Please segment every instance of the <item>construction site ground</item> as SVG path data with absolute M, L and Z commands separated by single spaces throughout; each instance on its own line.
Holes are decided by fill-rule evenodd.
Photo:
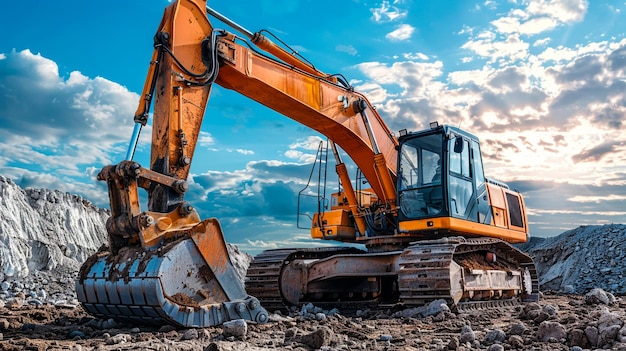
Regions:
M 152 327 L 119 324 L 113 321 L 96 320 L 84 312 L 81 307 L 44 305 L 38 306 L 9 304 L 0 309 L 0 350 L 263 350 L 513 350 L 562 350 L 601 349 L 626 350 L 626 304 L 620 299 L 605 301 L 580 295 L 560 295 L 545 293 L 539 303 L 533 303 L 512 307 L 459 313 L 444 311 L 428 317 L 410 316 L 410 311 L 398 314 L 391 310 L 360 310 L 357 315 L 345 316 L 340 313 L 313 319 L 296 314 L 292 316 L 272 314 L 270 323 L 260 325 L 248 323 L 246 329 L 233 332 L 222 327 L 179 329 L 169 326 L 156 326 Z

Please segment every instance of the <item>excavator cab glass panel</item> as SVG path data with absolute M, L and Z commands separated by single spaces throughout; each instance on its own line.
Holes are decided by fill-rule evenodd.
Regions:
M 441 215 L 444 210 L 442 176 L 442 159 L 444 138 L 442 133 L 436 133 L 416 137 L 406 140 L 402 145 L 400 149 L 399 180 L 399 202 L 402 214 L 407 218 L 425 218 Z
M 469 140 L 456 138 L 450 140 L 450 149 L 453 151 L 449 153 L 449 174 L 448 183 L 450 212 L 453 217 L 466 219 L 470 217 L 471 211 L 475 210 L 474 206 L 475 198 L 474 186 L 472 180 L 472 170 L 471 166 Z M 461 140 L 461 146 L 459 146 L 459 140 Z

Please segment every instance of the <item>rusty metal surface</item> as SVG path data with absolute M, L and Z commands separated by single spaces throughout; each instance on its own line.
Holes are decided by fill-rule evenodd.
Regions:
M 136 246 L 133 250 L 125 250 L 116 256 L 107 255 L 106 252 L 99 252 L 90 258 L 84 266 L 76 283 L 77 297 L 87 312 L 101 318 L 112 318 L 133 323 L 162 325 L 166 323 L 184 327 L 204 327 L 218 325 L 233 319 L 244 319 L 262 323 L 268 321 L 268 315 L 257 299 L 246 295 L 230 300 L 191 239 L 184 239 L 169 244 L 158 250 L 149 251 Z
M 294 270 L 294 266 L 340 254 L 355 254 L 363 251 L 354 248 L 338 247 L 329 248 L 287 249 L 267 250 L 256 256 L 248 269 L 246 277 L 246 291 L 259 299 L 264 307 L 270 311 L 279 310 L 286 310 L 291 306 L 301 303 L 300 296 L 306 294 L 301 283 L 308 281 L 301 276 L 299 268 Z M 291 265 L 291 269 L 285 268 Z
M 458 237 L 417 242 L 403 251 L 384 253 L 349 253 L 296 249 L 266 251 L 256 257 L 248 271 L 246 287 L 249 293 L 255 294 L 269 310 L 284 309 L 290 306 L 311 302 L 319 306 L 336 306 L 341 307 L 378 304 L 386 298 L 385 303 L 401 303 L 405 305 L 421 305 L 437 299 L 444 299 L 454 306 L 465 305 L 469 308 L 485 308 L 511 305 L 522 300 L 536 300 L 538 295 L 537 275 L 531 258 L 510 245 L 499 240 L 488 238 L 467 239 Z M 486 253 L 496 253 L 496 262 L 489 262 L 485 259 Z M 383 296 L 384 287 L 395 289 Z
M 474 238 L 470 239 L 459 238 L 455 239 L 419 242 L 407 248 L 401 257 L 398 284 L 400 288 L 400 299 L 407 304 L 422 304 L 437 298 L 442 298 L 455 305 L 466 302 L 480 300 L 487 301 L 517 298 L 524 300 L 536 300 L 538 295 L 538 280 L 532 259 L 512 246 L 500 240 L 489 238 Z M 497 258 L 495 262 L 489 262 L 485 257 L 493 253 Z M 490 303 L 476 304 L 489 307 Z M 529 292 L 527 286 L 532 286 Z

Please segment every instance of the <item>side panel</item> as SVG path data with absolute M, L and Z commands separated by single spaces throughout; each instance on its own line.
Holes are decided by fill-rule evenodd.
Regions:
M 493 216 L 492 225 L 499 227 L 527 233 L 528 230 L 526 214 L 524 203 L 521 194 L 499 186 L 494 184 L 488 183 L 487 185 Z
M 399 227 L 402 232 L 418 233 L 421 232 L 425 238 L 438 238 L 448 236 L 452 233 L 453 234 L 478 237 L 490 237 L 504 240 L 510 243 L 523 243 L 527 241 L 527 233 L 524 231 L 499 227 L 451 217 L 443 217 L 439 218 L 433 218 L 429 219 L 404 221 L 399 223 Z
M 315 239 L 337 240 L 341 241 L 356 242 L 356 231 L 350 217 L 350 211 L 342 209 L 337 209 L 314 214 L 311 231 L 311 237 Z

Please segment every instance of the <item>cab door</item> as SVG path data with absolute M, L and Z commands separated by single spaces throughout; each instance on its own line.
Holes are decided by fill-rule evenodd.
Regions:
M 490 223 L 491 219 L 491 214 L 488 195 L 485 180 L 479 143 L 464 136 L 458 136 L 449 140 L 449 168 L 448 183 L 450 215 L 454 217 L 468 220 L 480 223 Z
M 466 219 L 471 219 L 470 213 L 475 207 L 476 199 L 476 195 L 474 183 L 472 175 L 472 164 L 470 156 L 471 152 L 469 140 L 460 136 L 458 136 L 449 140 L 449 168 L 448 181 L 449 201 L 450 215 L 457 218 Z M 477 218 L 472 220 L 477 221 Z
M 477 217 L 478 223 L 491 223 L 491 215 L 489 199 L 485 182 L 486 182 L 483 169 L 481 153 L 479 143 L 473 139 L 471 142 L 471 152 L 473 175 L 476 191 Z

